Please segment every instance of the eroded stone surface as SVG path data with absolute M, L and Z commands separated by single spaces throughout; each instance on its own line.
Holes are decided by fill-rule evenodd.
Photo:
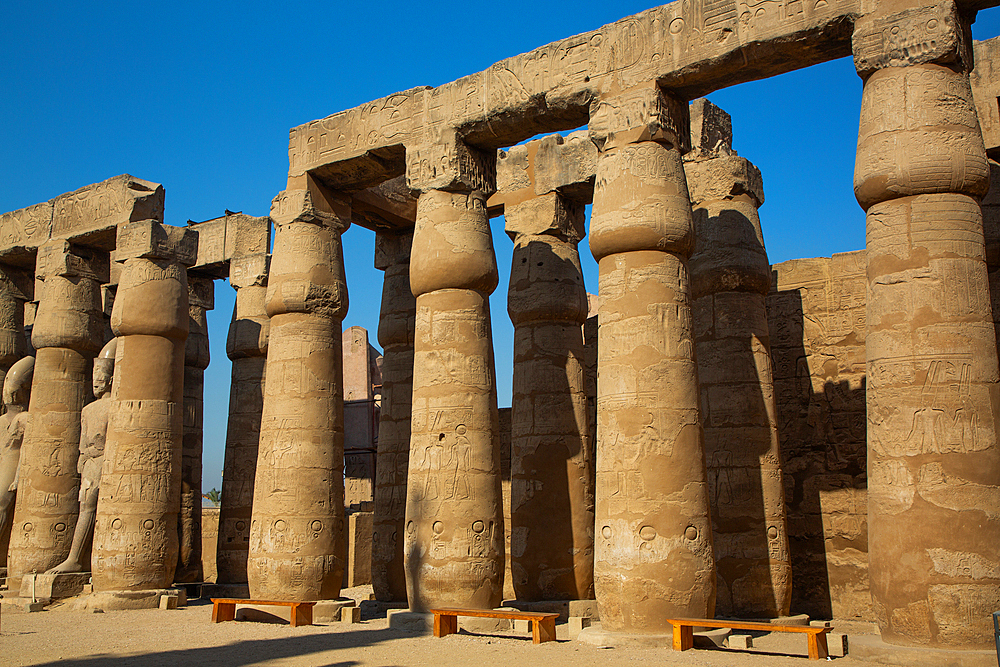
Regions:
M 3 388 L 4 415 L 0 415 L 0 424 L 3 428 L 0 443 L 0 544 L 5 565 L 16 498 L 21 450 L 28 417 L 27 409 L 29 401 L 33 370 L 35 361 L 33 357 L 25 357 L 11 366 L 5 377 Z

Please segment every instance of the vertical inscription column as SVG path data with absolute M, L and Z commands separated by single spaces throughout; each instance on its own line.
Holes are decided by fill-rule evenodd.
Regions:
M 411 440 L 407 494 L 404 556 L 409 605 L 415 611 L 437 606 L 494 608 L 502 601 L 504 563 L 504 540 L 497 408 L 489 297 L 499 282 L 485 200 L 495 187 L 495 155 L 483 155 L 453 135 L 435 144 L 407 150 L 407 177 L 410 188 L 420 191 L 410 267 L 410 286 L 416 300 Z
M 271 216 L 277 228 L 266 296 L 266 311 L 270 318 L 265 391 L 255 480 L 248 563 L 248 580 L 251 596 L 257 599 L 290 600 L 321 600 L 339 597 L 344 567 L 343 397 L 342 320 L 349 308 L 340 234 L 350 225 L 350 208 L 347 202 L 328 198 L 314 189 L 281 192 L 272 202 Z
M 103 468 L 94 533 L 92 564 L 94 590 L 102 592 L 153 591 L 168 588 L 173 582 L 178 556 L 178 512 L 180 503 L 183 436 L 183 391 L 185 347 L 189 323 L 187 267 L 195 263 L 198 235 L 191 230 L 146 220 L 118 226 L 116 260 L 123 265 L 110 323 L 118 341 Z
M 505 208 L 506 231 L 515 241 L 508 294 L 508 312 L 514 327 L 514 352 L 511 453 L 511 571 L 517 600 L 530 601 L 593 599 L 594 500 L 586 389 L 584 383 L 584 354 L 583 325 L 589 312 L 577 245 L 585 233 L 584 207 L 554 192 Z
M 731 133 L 728 115 L 704 99 L 691 103 L 692 126 L 701 127 L 701 135 L 691 136 L 696 148 L 685 156 L 685 171 L 693 208 L 696 244 L 690 263 L 699 378 L 712 516 L 718 591 L 716 613 L 721 617 L 754 618 L 788 615 L 791 598 L 791 571 L 768 328 L 765 300 L 772 279 L 757 210 L 764 200 L 761 174 L 753 164 L 731 151 Z M 728 131 L 717 137 L 721 125 Z
M 217 551 L 218 584 L 246 584 L 250 528 L 263 403 L 269 324 L 265 304 L 269 255 L 259 254 L 231 260 L 229 282 L 236 291 L 236 302 L 227 340 L 227 355 L 232 361 L 229 415 L 227 427 Z
M 598 102 L 589 130 L 599 150 L 590 239 L 591 251 L 599 263 L 599 350 L 595 573 L 595 587 L 603 628 L 614 633 L 658 634 L 672 631 L 665 619 L 673 615 L 708 618 L 714 615 L 715 577 L 691 307 L 688 261 L 694 242 L 690 204 L 681 156 L 688 134 L 687 105 L 650 84 Z
M 104 324 L 100 284 L 109 280 L 108 254 L 71 246 L 67 241 L 48 241 L 38 249 L 36 274 L 41 281 L 39 303 L 31 336 L 36 355 L 28 422 L 21 451 L 18 493 L 10 541 L 9 572 L 13 582 L 34 571 L 43 572 L 60 563 L 68 556 L 79 508 L 79 473 L 77 469 L 80 433 L 80 413 L 89 394 L 92 359 L 103 346 Z
M 406 601 L 406 587 L 403 557 L 403 545 L 410 438 L 416 301 L 410 289 L 410 254 L 413 237 L 412 232 L 399 234 L 377 233 L 375 247 L 375 267 L 385 272 L 378 332 L 378 339 L 383 348 L 382 377 L 382 393 L 375 481 L 372 560 L 372 581 L 376 599 L 382 601 Z
M 214 308 L 214 282 L 212 278 L 191 273 L 188 278 L 189 316 L 189 332 L 185 349 L 184 390 L 184 425 L 181 484 L 181 503 L 178 527 L 179 531 L 179 554 L 175 581 L 179 583 L 188 582 L 199 582 L 203 580 L 201 531 L 204 373 L 210 362 L 208 331 L 206 312 Z
M 884 641 L 894 644 L 967 649 L 992 647 L 991 613 L 1000 606 L 1000 454 L 996 435 L 998 380 L 996 337 L 992 320 L 979 199 L 988 191 L 989 171 L 968 77 L 971 64 L 967 29 L 952 2 L 868 17 L 854 25 L 854 60 L 864 84 L 854 184 L 856 197 L 866 212 L 868 279 L 866 349 L 867 353 L 869 568 L 873 606 Z

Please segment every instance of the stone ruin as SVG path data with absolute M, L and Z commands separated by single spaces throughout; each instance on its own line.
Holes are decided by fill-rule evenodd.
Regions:
M 669 616 L 774 618 L 792 613 L 877 621 L 884 643 L 953 653 L 986 649 L 992 642 L 990 614 L 1000 608 L 1000 467 L 996 423 L 1000 242 L 1000 95 L 993 72 L 1000 40 L 973 44 L 968 27 L 987 2 L 705 2 L 665 5 L 510 59 L 441 87 L 410 89 L 290 130 L 288 187 L 273 200 L 269 219 L 236 214 L 179 229 L 162 225 L 163 188 L 125 175 L 0 218 L 4 369 L 34 349 L 34 368 L 7 566 L 12 579 L 53 568 L 67 557 L 77 518 L 79 426 L 91 360 L 112 335 L 118 339 L 92 559 L 94 594 L 142 605 L 180 582 L 199 579 L 201 408 L 212 278 L 228 277 L 238 296 L 227 346 L 234 373 L 217 554 L 219 584 L 242 586 L 257 599 L 328 600 L 339 596 L 349 551 L 345 518 L 345 379 L 342 326 L 349 302 L 340 235 L 353 223 L 376 231 L 375 264 L 386 273 L 379 326 L 381 410 L 372 492 L 371 576 L 378 600 L 421 610 L 435 606 L 496 607 L 511 596 L 524 608 L 584 609 L 602 622 L 590 639 L 604 643 L 666 636 Z M 717 89 L 850 55 L 864 83 L 854 188 L 866 216 L 866 251 L 769 266 L 761 232 L 762 175 L 732 148 L 730 117 L 699 97 Z M 507 307 L 515 331 L 513 408 L 501 429 L 488 299 L 499 283 L 489 218 L 502 214 L 514 246 Z M 590 204 L 589 249 L 599 264 L 598 299 L 588 298 L 578 258 Z M 525 141 L 587 125 L 586 131 Z

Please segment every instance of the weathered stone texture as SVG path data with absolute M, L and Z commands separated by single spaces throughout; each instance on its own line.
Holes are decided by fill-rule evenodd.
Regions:
M 1000 148 L 1000 105 L 997 100 L 1000 96 L 1000 36 L 992 39 L 973 43 L 975 68 L 970 74 L 970 81 L 986 150 L 991 157 L 998 158 L 997 152 Z
M 865 251 L 859 251 L 826 258 L 794 260 L 771 266 L 774 280 L 767 302 L 778 428 L 782 454 L 792 571 L 792 611 L 822 618 L 873 620 L 867 570 L 866 420 L 865 405 Z

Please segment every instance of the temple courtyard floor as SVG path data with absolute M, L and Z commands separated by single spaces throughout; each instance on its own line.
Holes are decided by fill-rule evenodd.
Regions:
M 171 610 L 107 611 L 103 613 L 73 610 L 70 605 L 59 605 L 30 614 L 12 605 L 4 605 L 0 619 L 0 666 L 57 665 L 65 667 L 190 665 L 350 667 L 359 666 L 449 666 L 488 667 L 503 665 L 561 667 L 575 665 L 654 665 L 803 667 L 817 663 L 807 660 L 805 636 L 774 634 L 754 638 L 754 649 L 694 649 L 682 653 L 673 651 L 668 644 L 657 648 L 606 648 L 565 640 L 533 645 L 529 634 L 455 634 L 441 639 L 390 629 L 384 615 L 353 624 L 334 622 L 301 627 L 255 622 L 211 623 L 211 603 L 207 600 L 192 600 L 187 607 Z M 842 667 L 872 665 L 849 657 L 830 658 Z M 869 624 L 850 624 L 855 629 L 870 633 Z

